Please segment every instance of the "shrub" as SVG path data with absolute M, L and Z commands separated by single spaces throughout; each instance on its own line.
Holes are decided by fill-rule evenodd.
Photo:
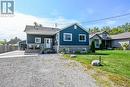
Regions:
M 104 49 L 104 47 L 105 47 L 103 43 L 101 43 L 100 46 L 100 50 Z
M 91 52 L 94 53 L 95 53 L 95 42 L 93 40 L 90 47 Z
M 129 44 L 127 43 L 122 43 L 121 45 L 123 49 L 123 50 L 127 50 L 129 46 Z
M 80 54 L 81 53 L 80 50 L 78 50 L 74 52 L 76 53 L 74 54 Z
M 65 47 L 64 49 L 60 50 L 59 52 L 63 54 L 66 53 Z
M 117 48 L 114 48 L 114 50 L 123 50 L 123 48 L 121 47 Z

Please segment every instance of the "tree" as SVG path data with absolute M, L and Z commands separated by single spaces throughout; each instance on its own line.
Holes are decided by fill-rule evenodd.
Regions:
M 4 45 L 7 44 L 6 40 L 5 39 L 0 41 L 0 45 Z
M 130 23 L 125 23 L 125 24 L 118 26 L 115 27 L 105 26 L 101 28 L 96 27 L 92 28 L 89 28 L 89 33 L 95 33 L 101 31 L 105 31 L 109 33 L 111 35 L 113 35 L 125 32 L 130 32 Z
M 104 26 L 106 27 L 101 28 L 101 31 L 105 31 L 109 33 L 111 32 L 111 28 L 108 26 Z
M 14 39 L 10 39 L 10 41 L 6 43 L 11 44 L 16 44 L 20 41 L 22 40 L 18 38 L 16 36 Z
M 100 29 L 97 27 L 93 27 L 95 28 L 89 28 L 89 33 L 93 33 L 100 32 Z
M 103 41 L 100 45 L 100 50 L 104 49 L 105 45 L 104 46 Z
M 95 53 L 95 41 L 93 40 L 91 44 L 90 49 L 92 53 Z

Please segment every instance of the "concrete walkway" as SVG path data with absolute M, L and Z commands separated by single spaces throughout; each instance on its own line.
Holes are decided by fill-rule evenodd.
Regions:
M 20 57 L 33 56 L 37 56 L 38 54 L 29 55 L 25 55 L 24 52 L 25 51 L 21 51 L 17 50 L 18 51 L 14 51 L 3 53 L 0 54 L 0 58 L 4 58 L 15 57 Z

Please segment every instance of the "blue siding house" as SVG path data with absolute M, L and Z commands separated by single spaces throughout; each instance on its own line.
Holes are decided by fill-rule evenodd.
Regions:
M 26 41 L 27 46 L 27 50 L 37 50 L 41 51 L 41 50 L 43 51 L 47 49 L 52 50 L 56 52 L 59 52 L 64 50 L 69 53 L 70 52 L 74 53 L 75 52 L 78 50 L 79 51 L 87 51 L 89 48 L 89 34 L 84 28 L 79 25 L 75 23 L 76 24 L 73 24 L 67 27 L 62 29 L 46 27 L 38 26 L 31 26 L 27 25 L 24 32 L 26 32 L 27 36 L 27 43 Z

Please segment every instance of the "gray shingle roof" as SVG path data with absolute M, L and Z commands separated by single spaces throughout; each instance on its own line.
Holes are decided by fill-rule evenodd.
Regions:
M 110 40 L 111 39 L 108 33 L 105 31 L 100 31 L 102 32 L 98 32 L 89 34 L 89 37 L 90 39 L 96 35 L 102 39 L 106 40 Z M 107 33 L 108 35 L 105 37 L 104 38 L 102 34 L 104 33 Z
M 123 33 L 115 35 L 111 35 L 111 38 L 114 39 L 123 39 L 130 38 L 130 32 L 126 32 L 124 33 Z
M 34 26 L 27 25 L 24 31 L 25 32 L 28 34 L 32 34 L 45 35 L 53 35 L 57 33 L 60 29 L 58 28 L 44 27 L 36 26 L 38 27 Z

